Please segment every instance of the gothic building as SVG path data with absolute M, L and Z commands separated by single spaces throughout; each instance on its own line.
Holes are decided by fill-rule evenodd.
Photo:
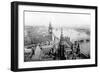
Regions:
M 67 59 L 66 58 L 64 52 L 65 52 L 64 48 L 65 50 L 64 46 L 63 33 L 62 29 L 61 28 L 61 33 L 59 45 L 58 52 L 58 59 L 63 60 Z
M 44 37 L 48 40 L 46 41 L 49 42 L 51 44 L 53 44 L 59 41 L 59 38 L 56 36 L 55 35 L 53 32 L 53 28 L 51 23 L 49 23 L 48 30 L 48 34 Z

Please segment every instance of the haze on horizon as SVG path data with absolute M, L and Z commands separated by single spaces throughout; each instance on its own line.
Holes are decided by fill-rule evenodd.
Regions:
M 51 23 L 53 27 L 79 27 L 77 28 L 85 27 L 89 27 L 90 25 L 90 16 L 92 15 L 86 14 L 76 14 L 62 13 L 53 13 L 39 12 L 25 12 L 25 26 L 48 26 L 49 24 L 50 23 Z

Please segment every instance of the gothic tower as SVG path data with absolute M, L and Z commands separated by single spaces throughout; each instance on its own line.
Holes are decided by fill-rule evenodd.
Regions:
M 58 54 L 58 59 L 63 60 L 65 60 L 66 59 L 64 53 L 64 45 L 63 41 L 64 43 L 63 34 L 63 30 L 61 28 L 61 33 L 59 45 Z
M 50 22 L 49 24 L 48 31 L 50 39 L 51 41 L 52 39 L 52 27 Z

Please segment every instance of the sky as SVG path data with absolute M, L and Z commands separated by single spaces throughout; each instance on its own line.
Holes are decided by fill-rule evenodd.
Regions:
M 25 25 L 28 26 L 26 25 L 30 26 L 28 25 L 35 26 L 47 26 L 48 28 L 50 22 L 53 28 L 59 28 L 61 29 L 63 26 L 63 33 L 64 35 L 62 36 L 66 36 L 70 37 L 71 41 L 75 41 L 74 40 L 85 38 L 83 39 L 91 37 L 84 32 L 77 31 L 74 29 L 66 29 L 66 27 L 70 28 L 68 27 L 77 28 L 83 28 L 90 27 L 90 16 L 92 15 L 87 14 L 83 14 L 69 13 L 57 13 L 43 12 L 25 12 Z M 56 36 L 60 38 L 61 32 L 61 30 L 57 30 L 53 30 L 53 32 Z M 65 30 L 64 28 L 65 26 Z
M 24 16 L 25 14 L 24 18 L 25 16 L 25 25 L 38 26 L 48 26 L 49 24 L 50 23 L 51 23 L 53 27 L 63 27 L 61 26 L 66 27 L 81 27 L 89 25 L 88 26 L 90 25 L 90 16 L 92 15 L 88 14 L 83 14 L 69 13 L 58 13 L 44 12 L 33 12 L 25 11 Z

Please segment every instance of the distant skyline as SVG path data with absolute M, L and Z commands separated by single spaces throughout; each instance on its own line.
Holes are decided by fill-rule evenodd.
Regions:
M 50 23 L 51 23 L 53 27 L 63 27 L 61 26 L 65 27 L 63 26 L 68 27 L 86 27 L 84 26 L 89 27 L 90 25 L 90 16 L 92 15 L 86 14 L 76 14 L 62 13 L 53 13 L 39 12 L 25 12 L 25 25 L 38 26 L 48 26 L 49 24 Z

